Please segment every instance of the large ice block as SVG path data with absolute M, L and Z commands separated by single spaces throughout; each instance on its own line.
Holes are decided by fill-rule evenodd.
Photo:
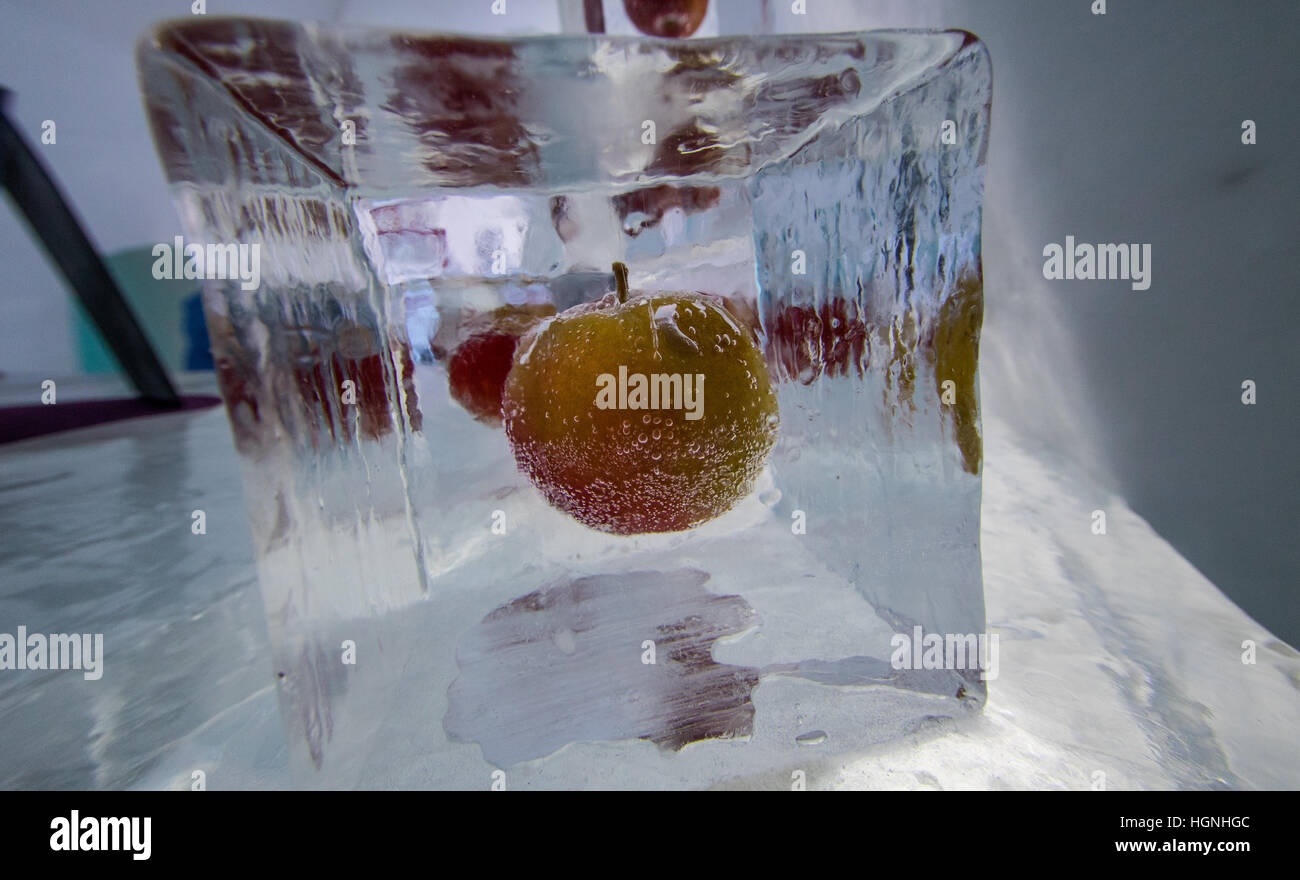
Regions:
M 981 448 L 976 365 L 982 306 L 980 211 L 992 79 L 986 48 L 969 33 L 905 31 L 673 41 L 595 35 L 507 39 L 347 30 L 264 21 L 203 18 L 161 26 L 140 43 L 139 66 L 153 130 L 190 242 L 258 244 L 262 286 L 206 280 L 204 304 L 235 440 L 245 463 L 245 494 L 297 783 L 306 786 L 705 786 L 728 780 L 779 786 L 867 746 L 982 707 L 986 681 L 973 647 L 984 628 L 979 542 Z M 764 352 L 781 411 L 780 438 L 753 491 L 727 514 L 688 531 L 626 537 L 594 531 L 554 508 L 517 468 L 504 431 L 471 407 L 448 366 L 507 309 L 563 310 L 612 290 L 611 261 L 626 261 L 637 289 L 702 291 L 719 298 Z

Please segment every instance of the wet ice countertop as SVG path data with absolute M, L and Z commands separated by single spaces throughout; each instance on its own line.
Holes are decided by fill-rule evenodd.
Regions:
M 0 446 L 0 632 L 101 632 L 105 638 L 104 676 L 91 682 L 75 671 L 0 671 L 0 787 L 186 789 L 201 769 L 209 789 L 283 788 L 291 786 L 249 536 L 240 499 L 239 468 L 222 409 L 122 421 Z M 849 759 L 819 757 L 817 744 L 803 747 L 808 788 L 1300 788 L 1300 655 L 1247 617 L 1118 498 L 1100 491 L 1067 465 L 1030 453 L 1007 423 L 985 418 L 982 548 L 989 631 L 1000 638 L 999 673 L 982 716 L 942 722 Z M 213 393 L 210 377 L 189 376 L 183 384 L 189 393 Z M 16 404 L 25 385 L 6 377 L 0 400 Z M 1107 511 L 1107 535 L 1092 534 L 1092 510 Z M 191 533 L 194 510 L 205 511 L 206 535 Z M 80 393 L 121 393 L 120 387 L 81 385 Z M 1247 640 L 1255 644 L 1254 664 L 1242 662 Z

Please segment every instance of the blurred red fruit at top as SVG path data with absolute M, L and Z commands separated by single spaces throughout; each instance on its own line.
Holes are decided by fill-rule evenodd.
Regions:
M 652 36 L 670 38 L 682 38 L 691 36 L 698 28 L 706 15 L 709 0 L 624 0 L 625 11 L 631 21 L 642 33 Z

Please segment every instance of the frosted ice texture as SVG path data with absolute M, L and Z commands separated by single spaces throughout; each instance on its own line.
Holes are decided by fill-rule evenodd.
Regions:
M 486 674 L 472 634 L 493 610 L 583 576 L 653 591 L 653 572 L 702 571 L 711 592 L 744 600 L 748 628 L 707 643 L 716 661 L 761 671 L 746 747 L 694 746 L 664 765 L 653 742 L 631 739 L 627 725 L 591 723 L 581 738 L 617 744 L 565 749 L 537 784 L 577 784 L 605 767 L 625 784 L 695 784 L 779 765 L 811 728 L 819 750 L 850 750 L 900 734 L 931 715 L 961 715 L 983 703 L 983 684 L 971 670 L 889 674 L 894 632 L 980 633 L 984 627 L 979 548 L 980 448 L 975 368 L 981 303 L 980 202 L 992 75 L 985 47 L 965 32 L 906 32 L 671 41 L 583 37 L 500 40 L 351 31 L 267 22 L 211 19 L 166 25 L 141 44 L 139 62 L 155 138 L 191 240 L 260 243 L 263 286 L 252 292 L 210 281 L 204 302 L 245 481 L 244 486 L 298 783 L 438 785 L 489 768 L 471 724 L 446 728 L 450 687 L 472 655 L 473 706 L 516 699 L 519 682 Z M 550 302 L 561 310 L 607 292 L 611 260 L 628 262 L 634 288 L 710 291 L 754 330 L 777 384 L 782 435 L 756 490 L 729 514 L 686 534 L 625 539 L 596 533 L 552 510 L 516 468 L 503 434 L 474 420 L 448 396 L 446 362 L 474 317 L 506 304 Z M 629 628 L 616 612 L 550 639 L 557 652 Z M 639 641 L 604 666 L 603 693 L 642 673 Z M 341 641 L 358 645 L 357 665 L 338 664 Z M 559 688 L 580 710 L 582 690 Z M 636 615 L 655 609 L 638 591 Z

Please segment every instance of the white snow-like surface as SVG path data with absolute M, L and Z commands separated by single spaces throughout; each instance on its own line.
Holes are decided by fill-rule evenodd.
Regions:
M 824 784 L 852 788 L 1090 788 L 1098 782 L 1110 789 L 1208 787 L 1293 789 L 1300 785 L 1300 751 L 1295 733 L 1300 720 L 1300 655 L 1246 616 L 1117 497 L 1098 494 L 1082 476 L 1028 453 L 1005 423 L 986 420 L 982 547 L 989 633 L 999 634 L 1001 670 L 981 720 L 941 736 L 897 742 L 829 773 Z M 1093 535 L 1093 510 L 1105 511 L 1107 534 Z M 1245 641 L 1255 643 L 1255 664 L 1242 663 Z
M 982 536 L 989 631 L 1000 637 L 1000 672 L 983 715 L 969 721 L 945 722 L 845 760 L 815 742 L 793 752 L 813 788 L 1091 788 L 1103 778 L 1107 789 L 1215 787 L 1300 788 L 1295 731 L 1300 723 L 1300 655 L 1244 615 L 1117 497 L 1099 493 L 1078 470 L 1029 451 L 1005 422 L 987 421 Z M 0 676 L 0 722 L 7 746 L 0 754 L 0 787 L 190 788 L 195 770 L 204 770 L 208 788 L 273 788 L 291 785 L 262 614 L 239 494 L 238 465 L 221 410 L 116 423 L 0 447 L 0 525 L 6 538 L 0 561 L 0 632 L 24 622 L 34 631 L 98 631 L 106 633 L 106 677 L 91 683 L 76 673 L 7 672 Z M 208 536 L 191 535 L 189 513 L 200 506 L 207 511 Z M 1093 535 L 1093 510 L 1106 511 L 1107 535 Z M 781 785 L 780 773 L 728 785 Z M 1245 641 L 1255 642 L 1255 664 L 1241 662 Z

